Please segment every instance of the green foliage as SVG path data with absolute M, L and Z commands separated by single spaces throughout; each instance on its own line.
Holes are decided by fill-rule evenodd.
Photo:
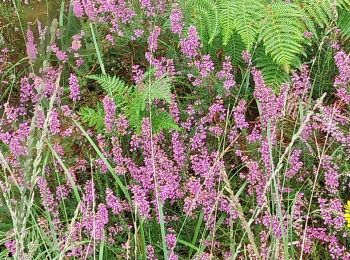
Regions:
M 230 56 L 234 64 L 243 64 L 242 56 L 242 52 L 246 49 L 245 45 L 240 36 L 239 36 L 235 31 L 225 47 L 225 54 Z
M 235 15 L 235 21 L 234 25 L 236 30 L 241 37 L 242 41 L 245 43 L 247 51 L 250 51 L 256 41 L 257 36 L 261 28 L 260 29 L 261 24 L 259 22 L 263 18 L 263 14 L 262 10 L 264 10 L 264 6 L 261 0 L 243 0 L 241 1 L 235 1 L 235 7 L 234 5 Z
M 255 55 L 254 54 L 255 59 L 254 60 L 257 68 L 261 69 L 265 82 L 269 85 L 275 88 L 279 87 L 282 83 L 287 81 L 289 77 L 287 72 L 281 69 L 273 60 L 270 56 L 265 53 L 263 48 L 258 48 Z
M 339 17 L 338 26 L 341 30 L 342 35 L 345 40 L 349 40 L 350 38 L 350 10 L 343 10 L 339 13 Z
M 147 109 L 147 104 L 152 104 L 156 100 L 164 100 L 168 105 L 171 101 L 171 79 L 165 75 L 156 79 L 152 77 L 153 71 L 146 73 L 149 80 L 149 85 L 140 84 L 139 88 L 127 86 L 127 84 L 116 76 L 104 75 L 91 75 L 87 78 L 95 80 L 99 83 L 103 90 L 115 100 L 117 106 L 128 118 L 131 126 L 138 132 L 140 131 L 143 118 L 149 116 Z M 97 110 L 89 107 L 83 107 L 80 112 L 84 122 L 88 123 L 89 127 L 95 127 L 99 132 L 104 128 L 103 118 L 104 116 L 103 109 L 99 103 Z M 178 129 L 171 117 L 167 112 L 156 112 L 159 110 L 155 110 L 155 112 L 152 116 L 152 125 L 155 132 L 157 132 L 163 129 Z
M 224 46 L 228 45 L 229 42 L 233 35 L 235 31 L 235 5 L 234 1 L 221 1 L 219 5 L 220 21 L 220 27 L 222 38 L 222 42 Z
M 132 88 L 128 86 L 127 86 L 125 82 L 115 76 L 105 75 L 101 74 L 103 75 L 91 75 L 87 76 L 87 78 L 95 80 L 99 83 L 102 89 L 109 95 L 113 97 L 114 97 L 117 106 L 121 106 L 121 104 L 125 102 L 125 96 L 132 92 Z
M 191 4 L 185 5 L 186 10 L 190 15 L 192 22 L 196 23 L 202 39 L 207 39 L 207 43 L 210 45 L 215 37 L 220 36 L 223 45 L 225 49 L 226 54 L 232 55 L 233 61 L 237 64 L 241 63 L 241 51 L 245 49 L 251 51 L 262 42 L 264 47 L 265 54 L 261 57 L 257 57 L 259 67 L 265 71 L 265 75 L 272 76 L 269 72 L 276 68 L 277 82 L 284 78 L 291 69 L 299 67 L 303 56 L 306 56 L 305 48 L 311 41 L 304 36 L 304 32 L 309 31 L 313 33 L 314 39 L 318 39 L 318 33 L 331 27 L 337 16 L 337 12 L 339 12 L 339 27 L 343 28 L 345 34 L 350 36 L 349 25 L 350 21 L 348 12 L 350 9 L 350 2 L 347 0 L 334 1 L 330 0 L 297 0 L 290 3 L 283 1 L 253 0 L 242 0 L 238 1 L 226 0 L 191 0 Z M 267 56 L 271 56 L 274 66 L 271 66 L 271 61 Z
M 192 22 L 194 22 L 197 26 L 200 31 L 200 35 L 205 39 L 211 44 L 216 36 L 219 32 L 219 21 L 222 17 L 219 17 L 219 12 L 216 0 L 192 0 L 188 2 L 188 5 L 191 9 L 191 16 Z
M 173 120 L 173 118 L 167 112 L 163 111 L 155 110 L 152 114 L 152 126 L 155 132 L 160 132 L 158 131 L 165 130 L 174 129 L 178 131 L 180 131 L 180 129 Z
M 336 3 L 336 5 L 341 8 L 346 9 L 348 11 L 350 11 L 350 1 L 348 0 L 338 0 L 334 2 Z
M 96 108 L 96 109 L 90 108 L 92 107 L 85 106 L 80 109 L 79 113 L 83 121 L 83 122 L 87 123 L 89 127 L 95 127 L 95 128 L 99 133 L 103 131 L 104 127 L 104 112 L 101 103 L 97 103 Z
M 327 27 L 330 23 L 334 16 L 332 12 L 333 9 L 332 4 L 333 1 L 329 0 L 311 0 L 313 1 L 307 0 L 302 0 L 300 4 L 302 5 L 304 9 L 309 15 L 316 24 L 322 28 Z
M 147 87 L 143 90 L 140 91 L 144 94 L 144 102 L 149 101 L 151 104 L 154 100 L 158 99 L 162 99 L 164 100 L 169 104 L 171 101 L 171 80 L 169 77 L 163 76 L 160 78 L 156 79 L 151 83 L 150 83 L 148 89 Z
M 299 62 L 298 58 L 300 54 L 304 54 L 303 47 L 304 38 L 303 35 L 305 28 L 301 21 L 301 15 L 296 5 L 285 3 L 274 3 L 267 6 L 265 10 L 265 21 L 263 25 L 261 36 L 267 53 L 270 54 L 275 62 L 280 65 L 287 71 L 289 70 L 291 65 L 297 66 Z
M 132 97 L 131 97 L 129 105 L 124 108 L 125 114 L 129 120 L 131 126 L 138 132 L 140 131 L 142 123 L 143 118 L 145 114 L 144 110 L 145 110 L 146 105 L 144 96 L 140 91 L 133 93 Z

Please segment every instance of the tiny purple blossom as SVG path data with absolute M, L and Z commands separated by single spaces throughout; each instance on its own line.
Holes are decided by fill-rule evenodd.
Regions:
M 176 34 L 180 35 L 182 31 L 183 27 L 183 16 L 182 11 L 179 7 L 175 7 L 172 11 L 171 16 L 170 14 L 171 27 L 171 31 Z
M 197 56 L 198 54 L 198 49 L 199 49 L 201 45 L 196 27 L 192 26 L 190 26 L 188 30 L 188 37 L 186 38 L 181 39 L 180 44 L 182 53 L 188 58 L 193 58 Z
M 115 120 L 116 106 L 112 98 L 105 96 L 103 100 L 103 105 L 105 113 L 105 119 L 104 117 L 105 126 L 107 131 L 110 132 L 112 131 L 114 126 Z
M 32 61 L 36 59 L 38 54 L 37 48 L 35 43 L 34 42 L 34 38 L 33 33 L 28 27 L 27 34 L 27 39 L 26 46 L 27 54 L 30 60 Z
M 158 46 L 158 40 L 161 30 L 161 28 L 157 26 L 156 25 L 154 29 L 150 34 L 150 35 L 148 39 L 148 48 L 151 53 L 155 52 L 157 50 Z
M 70 98 L 74 101 L 76 101 L 80 99 L 80 91 L 79 82 L 77 76 L 75 74 L 71 73 L 69 79 L 69 80 Z

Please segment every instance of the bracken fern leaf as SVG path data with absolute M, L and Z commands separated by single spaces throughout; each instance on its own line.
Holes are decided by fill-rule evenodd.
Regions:
M 127 86 L 125 82 L 115 76 L 105 75 L 88 75 L 87 78 L 95 80 L 99 83 L 104 91 L 108 94 L 114 97 L 123 96 L 131 91 L 131 87 Z
M 348 0 L 337 0 L 336 3 L 338 7 L 346 9 L 348 11 L 350 11 L 350 1 Z
M 251 50 L 252 47 L 256 40 L 256 38 L 259 32 L 260 26 L 261 26 L 260 21 L 263 17 L 263 12 L 264 6 L 261 0 L 242 0 L 238 1 L 234 1 L 235 17 L 235 24 L 236 30 L 241 37 L 246 46 L 247 50 Z
M 225 55 L 230 56 L 234 64 L 243 65 L 242 53 L 245 49 L 246 48 L 240 36 L 235 32 L 234 32 L 228 43 L 225 47 Z
M 163 76 L 159 78 L 154 80 L 154 82 L 150 83 L 149 88 L 146 87 L 142 90 L 144 99 L 147 103 L 148 100 L 151 104 L 155 99 L 162 99 L 169 103 L 171 102 L 171 80 L 168 76 Z
M 168 112 L 156 110 L 152 114 L 152 127 L 154 132 L 157 133 L 162 130 L 165 130 L 174 129 L 178 131 L 180 131 L 180 129 L 174 121 L 173 119 Z
M 302 5 L 304 9 L 321 28 L 328 26 L 331 21 L 333 16 L 332 11 L 332 4 L 331 0 L 302 0 Z
M 223 0 L 219 3 L 220 29 L 221 32 L 223 45 L 226 46 L 233 35 L 235 30 L 235 26 L 236 6 L 232 0 Z
M 95 109 L 94 109 L 87 106 L 81 108 L 79 112 L 79 114 L 81 117 L 83 122 L 88 123 L 86 124 L 90 127 L 95 127 L 96 131 L 101 133 L 104 128 L 104 111 L 102 105 L 99 103 L 98 102 Z
M 344 39 L 346 40 L 350 39 L 350 11 L 346 10 L 341 10 L 339 14 L 338 26 L 341 30 L 341 33 Z
M 289 71 L 291 66 L 296 66 L 295 61 L 300 54 L 304 54 L 303 48 L 303 44 L 305 41 L 303 34 L 305 27 L 301 20 L 302 16 L 298 7 L 293 4 L 281 2 L 277 3 L 273 3 L 265 7 L 265 21 L 262 26 L 262 32 L 261 36 L 267 53 L 270 54 L 275 62 L 280 65 L 287 71 Z
M 288 81 L 289 77 L 288 73 L 281 69 L 273 60 L 271 56 L 265 54 L 265 52 L 263 48 L 258 48 L 254 56 L 255 57 L 256 57 L 254 60 L 256 64 L 256 67 L 260 69 L 262 72 L 264 79 L 267 84 L 271 86 L 278 92 L 278 87 L 283 83 Z
M 207 35 L 207 40 L 209 44 L 211 44 L 219 32 L 219 23 L 218 4 L 216 0 L 191 0 L 187 6 L 190 7 L 191 11 L 193 15 L 193 22 L 196 24 L 201 36 Z

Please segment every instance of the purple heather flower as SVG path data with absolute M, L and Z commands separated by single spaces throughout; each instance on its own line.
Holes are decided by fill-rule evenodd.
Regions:
M 194 135 L 191 139 L 191 141 L 190 141 L 192 149 L 195 150 L 199 149 L 205 146 L 205 141 L 207 137 L 206 133 L 202 129 L 198 129 Z
M 56 187 L 56 193 L 55 193 L 58 200 L 60 200 L 60 201 L 64 199 L 68 198 L 69 192 L 70 192 L 68 187 L 65 185 L 60 185 Z
M 90 180 L 86 182 L 84 188 L 84 201 L 89 204 L 92 204 L 95 199 L 95 188 L 94 183 Z
M 84 35 L 84 33 L 82 30 L 81 33 L 75 35 L 71 38 L 73 39 L 71 45 L 71 49 L 76 52 L 81 48 L 82 44 L 81 45 L 81 40 Z
M 157 78 L 159 78 L 165 74 L 169 75 L 167 76 L 171 76 L 175 75 L 175 68 L 174 63 L 172 59 L 168 59 L 164 57 L 156 58 L 153 57 L 149 51 L 147 54 L 146 52 L 146 58 L 149 62 L 150 64 L 154 66 L 156 70 L 155 74 Z
M 201 45 L 196 27 L 192 26 L 190 26 L 188 30 L 188 37 L 180 40 L 181 49 L 182 53 L 188 58 L 193 58 L 197 56 L 198 54 L 198 49 L 199 49 Z
M 69 79 L 70 98 L 74 101 L 76 101 L 80 99 L 80 91 L 79 82 L 77 76 L 75 74 L 71 73 Z
M 121 212 L 125 210 L 125 206 L 113 193 L 111 189 L 107 188 L 106 189 L 106 201 L 107 207 L 111 209 L 113 213 L 113 214 L 117 215 L 121 213 Z
M 104 227 L 107 225 L 108 221 L 108 212 L 107 208 L 105 204 L 100 203 L 98 206 L 98 209 L 96 213 L 95 218 L 91 221 L 93 221 L 93 229 L 91 233 L 93 238 L 100 241 L 101 240 L 104 238 Z
M 338 171 L 337 173 L 338 167 L 334 164 L 332 163 L 331 158 L 330 156 L 324 155 L 321 162 L 321 165 L 324 170 L 325 174 L 325 186 L 328 191 L 332 193 L 336 193 L 338 191 L 339 185 L 339 176 Z
M 209 54 L 202 56 L 201 60 L 198 60 L 194 61 L 194 64 L 195 66 L 198 70 L 202 78 L 205 78 L 209 76 L 209 73 L 213 71 L 214 69 L 214 64 Z
M 117 132 L 122 135 L 125 135 L 129 132 L 127 131 L 130 125 L 128 120 L 124 114 L 119 114 L 115 122 Z
M 307 38 L 311 38 L 313 35 L 313 33 L 309 31 L 306 31 L 302 34 Z
M 106 174 L 108 172 L 108 168 L 104 160 L 100 158 L 99 158 L 95 160 L 96 165 L 101 172 L 102 174 Z
M 45 178 L 40 176 L 39 175 L 37 184 L 38 186 L 40 191 L 41 201 L 42 199 L 42 204 L 45 208 L 47 210 L 53 214 L 54 214 L 56 218 L 58 215 L 57 202 L 55 199 L 48 186 L 48 184 Z
M 172 100 L 171 104 L 169 106 L 169 111 L 174 121 L 174 122 L 179 123 L 180 121 L 180 112 L 176 99 L 176 95 L 172 95 L 171 101 Z
M 134 36 L 131 37 L 132 40 L 135 40 L 139 38 L 144 34 L 144 30 L 142 29 L 135 29 L 134 32 Z
M 337 96 L 347 104 L 349 104 L 350 102 L 350 94 L 347 88 L 348 83 L 349 85 L 350 79 L 350 56 L 343 51 L 339 51 L 334 55 L 335 62 L 339 72 L 339 75 L 335 78 L 334 83 L 334 84 L 337 89 Z
M 156 260 L 158 259 L 155 254 L 155 251 L 152 245 L 148 245 L 147 248 L 147 260 Z
M 132 66 L 132 73 L 134 82 L 137 84 L 141 83 L 144 78 L 144 72 L 140 67 L 140 65 L 136 65 L 138 64 Z
M 49 121 L 49 126 L 51 133 L 55 134 L 59 134 L 60 132 L 60 127 L 59 114 L 55 111 L 57 110 L 52 110 L 51 113 Z
M 254 96 L 257 101 L 259 101 L 261 116 L 261 124 L 266 125 L 268 121 L 273 122 L 280 116 L 286 100 L 287 95 L 287 85 L 282 86 L 280 96 L 276 97 L 271 88 L 266 86 L 261 72 L 254 67 L 252 70 L 253 77 L 255 84 Z
M 44 27 L 43 29 L 40 21 L 38 21 L 37 24 L 37 26 L 39 34 L 39 38 L 42 44 L 44 42 L 46 38 L 46 34 L 48 29 L 48 26 L 44 26 Z
M 166 243 L 169 250 L 173 250 L 175 248 L 176 244 L 176 235 L 173 230 L 170 230 L 170 234 L 169 232 L 166 236 Z
M 320 214 L 324 221 L 324 224 L 327 225 L 333 226 L 336 230 L 340 231 L 345 226 L 344 209 L 342 201 L 338 199 L 332 199 L 328 200 L 323 198 L 319 198 L 318 201 L 320 209 Z
M 329 238 L 328 251 L 329 249 L 330 256 L 334 259 L 341 259 L 348 260 L 350 259 L 350 255 L 349 252 L 346 252 L 347 249 L 346 248 L 344 245 L 340 244 L 338 239 L 335 235 L 331 235 Z
M 158 46 L 158 40 L 161 30 L 161 28 L 157 26 L 155 26 L 155 27 L 151 33 L 148 39 L 148 48 L 151 53 L 153 53 L 157 50 Z
M 7 122 L 9 123 L 17 121 L 19 114 L 18 108 L 11 106 L 10 105 L 7 101 L 3 106 L 4 110 L 4 114 L 6 115 Z
M 76 17 L 82 17 L 84 14 L 84 9 L 82 4 L 80 0 L 74 0 L 73 3 L 73 12 Z
M 292 93 L 297 95 L 301 97 L 304 97 L 307 93 L 308 91 L 311 87 L 311 81 L 309 75 L 309 69 L 307 65 L 303 65 L 300 71 L 300 74 L 294 73 L 293 72 L 292 83 L 293 83 L 292 88 Z
M 252 58 L 250 53 L 248 52 L 250 51 L 244 50 L 242 53 L 242 58 L 246 65 L 247 64 L 249 66 L 250 66 L 252 62 Z
M 334 84 L 337 85 L 342 86 L 346 86 L 350 81 L 350 56 L 343 51 L 340 51 L 335 54 L 334 59 L 339 71 L 339 75 L 335 78 Z
M 153 5 L 151 1 L 152 0 L 139 0 L 140 4 L 142 9 L 145 10 L 146 15 L 149 16 L 154 16 L 156 13 L 156 9 Z
M 34 90 L 34 86 L 29 82 L 29 78 L 25 77 L 23 77 L 21 78 L 20 87 L 21 85 L 20 94 L 20 102 L 23 106 L 24 105 L 29 101 L 33 100 L 35 95 Z
M 67 53 L 63 51 L 58 48 L 56 44 L 53 44 L 51 47 L 52 50 L 55 54 L 58 60 L 63 62 L 63 63 L 67 62 L 68 58 Z
M 16 240 L 7 240 L 4 245 L 5 245 L 6 248 L 14 257 L 16 253 Z
M 277 216 L 272 216 L 268 213 L 266 211 L 264 217 L 263 215 L 262 223 L 265 227 L 273 231 L 274 236 L 278 237 L 276 238 L 281 238 L 283 234 L 282 233 L 281 225 L 279 220 Z
M 233 114 L 235 123 L 237 128 L 242 129 L 248 128 L 249 125 L 245 118 L 246 106 L 246 101 L 242 99 L 242 100 L 239 101 L 238 105 L 235 109 Z
M 264 189 L 267 181 L 266 176 L 261 170 L 258 163 L 257 162 L 252 160 L 249 160 L 245 162 L 247 169 L 248 167 L 248 171 L 249 172 L 240 174 L 240 177 L 247 180 L 249 184 L 248 193 L 251 194 L 256 193 L 258 205 L 263 205 L 265 202 L 265 198 Z
M 217 76 L 219 79 L 224 81 L 224 89 L 227 91 L 225 92 L 229 92 L 231 88 L 235 86 L 235 80 L 234 80 L 232 63 L 231 62 L 230 57 L 226 56 L 225 59 L 225 60 L 222 65 L 222 69 L 217 73 Z
M 34 42 L 34 38 L 33 33 L 28 27 L 27 31 L 27 35 L 26 48 L 27 54 L 31 62 L 37 58 L 38 53 L 36 45 Z
M 171 251 L 168 256 L 168 259 L 171 260 L 178 260 L 179 258 L 178 254 L 177 256 L 173 251 Z
M 103 105 L 105 113 L 105 119 L 104 117 L 105 126 L 107 131 L 110 132 L 112 131 L 114 126 L 115 120 L 116 106 L 113 100 L 113 99 L 108 96 L 105 96 L 103 100 Z
M 181 35 L 181 34 L 183 27 L 183 16 L 182 11 L 178 6 L 174 7 L 172 11 L 170 16 L 171 26 L 171 31 L 176 34 Z
M 185 148 L 183 143 L 181 139 L 180 140 L 180 136 L 179 132 L 174 132 L 172 135 L 172 142 L 173 156 L 176 163 L 180 169 L 184 167 L 185 163 L 186 156 L 185 152 Z
M 146 191 L 139 186 L 137 185 L 135 185 L 131 187 L 131 190 L 133 194 L 133 198 L 134 204 L 137 209 L 138 213 L 142 216 L 148 218 L 150 217 L 150 204 L 148 200 L 147 201 L 147 196 Z
M 23 137 L 16 135 L 14 136 L 13 136 L 9 142 L 9 148 L 12 154 L 17 158 L 22 155 L 27 155 L 28 150 L 27 149 L 22 143 L 23 143 Z
M 290 167 L 286 173 L 286 177 L 288 178 L 292 178 L 296 174 L 302 169 L 303 163 L 304 162 L 300 161 L 300 156 L 302 151 L 297 149 L 293 151 L 289 159 L 289 161 Z

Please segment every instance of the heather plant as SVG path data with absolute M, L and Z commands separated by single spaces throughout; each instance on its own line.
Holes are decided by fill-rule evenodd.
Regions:
M 1 1 L 0 34 L 0 86 L 1 91 L 0 156 L 1 167 L 0 182 L 0 257 L 6 259 L 202 259 L 350 259 L 349 218 L 349 165 L 350 137 L 349 132 L 350 74 L 349 23 L 349 1 L 215 1 L 129 0 L 107 1 L 95 0 L 49 1 Z M 34 20 L 27 10 L 38 10 Z

